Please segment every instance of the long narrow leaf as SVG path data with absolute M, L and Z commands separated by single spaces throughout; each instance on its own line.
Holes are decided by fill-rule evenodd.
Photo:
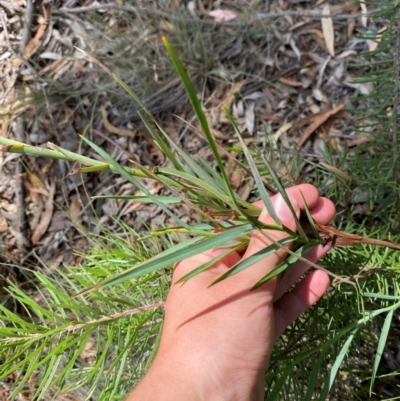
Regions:
M 311 228 L 316 239 L 323 241 L 317 229 L 316 228 L 315 223 L 312 217 L 310 212 L 305 198 L 302 192 L 300 190 L 300 193 L 302 197 L 304 205 L 304 209 L 309 222 Z
M 171 162 L 175 168 L 181 171 L 185 171 L 183 167 L 179 161 L 173 154 L 170 149 L 157 132 L 149 123 L 139 111 L 138 114 L 147 129 L 153 137 L 155 142 L 166 156 Z
M 325 352 L 320 352 L 320 354 L 315 362 L 314 362 L 312 370 L 307 385 L 307 392 L 304 398 L 304 401 L 312 401 L 314 397 L 314 392 L 315 388 L 317 385 L 320 374 L 320 371 L 321 365 L 325 358 L 326 354 Z
M 343 346 L 340 351 L 333 365 L 322 392 L 319 398 L 319 401 L 324 401 L 328 395 L 332 387 L 339 369 L 342 363 L 342 362 L 346 355 L 355 335 L 357 331 L 356 329 L 348 338 Z
M 290 236 L 281 240 L 277 241 L 277 244 L 272 244 L 259 251 L 245 259 L 241 261 L 234 266 L 228 270 L 222 275 L 215 280 L 211 285 L 214 285 L 219 282 L 238 273 L 260 261 L 266 257 L 272 254 L 281 247 L 278 245 L 283 245 L 294 240 Z
M 118 172 L 126 179 L 133 184 L 138 188 L 146 195 L 153 199 L 153 202 L 157 204 L 165 213 L 171 217 L 181 225 L 189 229 L 189 226 L 167 208 L 163 203 L 158 201 L 154 195 L 150 193 L 150 191 L 131 175 L 105 151 L 91 141 L 86 138 L 82 136 L 80 137 L 91 147 Z
M 234 210 L 240 214 L 244 214 L 236 202 L 236 196 L 233 191 L 228 177 L 226 173 L 225 167 L 212 134 L 210 129 L 199 98 L 186 70 L 180 60 L 175 51 L 165 36 L 163 36 L 162 39 L 165 47 L 177 72 L 181 79 L 194 110 L 212 151 L 225 183 L 226 189 L 230 193 L 234 206 Z
M 172 265 L 183 260 L 216 247 L 225 245 L 228 242 L 238 238 L 247 234 L 253 230 L 252 224 L 244 224 L 242 225 L 225 231 L 210 238 L 198 242 L 192 245 L 184 247 L 185 243 L 178 244 L 178 249 L 173 247 L 152 258 L 108 279 L 104 280 L 97 284 L 75 295 L 74 297 L 88 293 L 96 289 L 110 285 L 120 283 L 125 281 Z
M 206 171 L 199 165 L 197 163 L 193 158 L 193 156 L 188 154 L 171 139 L 167 134 L 168 133 L 163 132 L 166 139 L 169 143 L 171 147 L 173 147 L 177 153 L 181 156 L 186 163 L 197 176 L 204 181 L 209 183 L 209 184 L 221 189 L 226 195 L 227 193 L 226 188 L 223 188 L 218 180 L 217 180 Z
M 190 272 L 177 281 L 176 284 L 178 284 L 186 281 L 204 271 L 208 269 L 216 263 L 217 263 L 225 257 L 241 248 L 242 247 L 242 243 L 241 243 L 237 246 L 229 249 L 225 252 L 215 257 L 208 262 L 205 263 L 194 269 Z
M 266 208 L 267 208 L 268 212 L 278 226 L 283 227 L 282 223 L 277 215 L 270 199 L 270 197 L 264 185 L 256 165 L 243 139 L 238 126 L 237 125 L 229 111 L 224 107 L 224 111 L 231 124 L 232 124 L 242 146 L 243 151 L 248 162 L 257 186 L 257 188 L 263 201 Z
M 276 267 L 269 273 L 262 278 L 256 283 L 252 289 L 253 290 L 258 288 L 273 278 L 282 273 L 291 265 L 299 260 L 300 257 L 304 257 L 315 245 L 309 245 L 307 244 L 302 246 L 294 252 L 294 254 L 289 255 L 286 260 L 281 263 Z
M 304 238 L 308 238 L 307 237 L 295 212 L 288 196 L 278 176 L 275 171 L 266 159 L 267 158 L 263 157 L 264 164 L 265 164 L 278 190 L 281 195 L 285 201 L 291 212 L 297 228 L 297 230 L 300 236 Z
M 372 392 L 373 386 L 376 376 L 378 369 L 384 350 L 387 340 L 393 316 L 395 309 L 392 309 L 387 315 L 384 322 L 379 340 L 372 371 L 372 374 L 370 386 L 370 395 Z

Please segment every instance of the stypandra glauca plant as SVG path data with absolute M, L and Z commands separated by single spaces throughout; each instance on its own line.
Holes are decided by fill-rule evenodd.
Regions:
M 144 196 L 106 196 L 111 198 L 155 203 L 168 215 L 175 220 L 177 226 L 164 228 L 153 232 L 152 235 L 160 235 L 173 232 L 192 234 L 192 238 L 168 248 L 155 257 L 79 292 L 73 296 L 83 295 L 102 287 L 117 284 L 172 265 L 187 258 L 215 247 L 245 247 L 248 243 L 250 233 L 255 230 L 261 231 L 264 229 L 285 231 L 288 235 L 286 239 L 272 244 L 263 250 L 232 267 L 212 284 L 217 283 L 248 268 L 283 246 L 289 254 L 288 260 L 254 284 L 253 290 L 282 272 L 298 260 L 303 260 L 317 268 L 321 267 L 303 258 L 314 245 L 331 243 L 335 246 L 350 246 L 361 243 L 382 246 L 400 250 L 400 245 L 387 240 L 380 240 L 347 233 L 328 226 L 315 223 L 307 209 L 300 219 L 293 213 L 298 232 L 293 232 L 283 225 L 276 214 L 269 197 L 279 192 L 293 212 L 292 207 L 280 179 L 265 157 L 261 157 L 261 161 L 275 184 L 275 188 L 271 187 L 260 174 L 255 161 L 243 139 L 240 131 L 229 111 L 224 107 L 224 112 L 234 128 L 240 142 L 249 167 L 235 159 L 231 160 L 236 166 L 254 178 L 258 192 L 268 211 L 275 221 L 275 225 L 266 225 L 258 220 L 261 209 L 241 199 L 233 190 L 226 171 L 224 157 L 233 158 L 214 139 L 196 91 L 183 65 L 165 36 L 163 42 L 174 66 L 181 79 L 205 137 L 213 153 L 219 172 L 208 167 L 206 162 L 199 156 L 195 159 L 175 144 L 137 96 L 120 78 L 99 61 L 85 51 L 84 54 L 98 65 L 123 87 L 142 108 L 141 119 L 156 143 L 165 154 L 173 167 L 156 167 L 151 170 L 134 162 L 134 168 L 123 167 L 114 160 L 102 149 L 84 136 L 80 138 L 95 151 L 104 161 L 97 161 L 66 150 L 50 143 L 47 149 L 42 149 L 0 137 L 3 151 L 67 160 L 81 164 L 85 167 L 76 168 L 73 173 L 85 173 L 108 170 L 122 176 L 142 192 Z M 202 224 L 188 225 L 169 209 L 166 204 L 185 204 L 205 220 Z M 164 185 L 172 192 L 172 196 L 162 197 L 152 194 L 137 178 L 149 178 Z M 183 282 L 200 273 L 225 255 L 221 255 L 210 262 L 197 268 L 179 281 Z M 284 244 L 294 242 L 294 251 L 287 249 Z M 340 278 L 329 272 L 341 281 L 346 280 Z
M 112 299 L 120 299 L 117 289 L 128 285 L 130 279 L 140 279 L 134 287 L 145 287 L 149 274 L 210 248 L 228 246 L 232 248 L 246 246 L 252 231 L 266 228 L 286 231 L 288 238 L 275 243 L 235 266 L 217 280 L 215 284 L 247 268 L 264 257 L 291 242 L 295 245 L 289 252 L 288 259 L 269 274 L 254 284 L 254 289 L 284 271 L 297 260 L 303 259 L 309 249 L 317 244 L 331 242 L 336 246 L 351 246 L 357 244 L 377 245 L 398 250 L 400 246 L 388 240 L 373 239 L 316 224 L 311 218 L 307 209 L 300 219 L 295 218 L 298 232 L 292 232 L 283 226 L 275 214 L 270 202 L 270 196 L 279 192 L 288 203 L 283 185 L 267 159 L 261 156 L 256 160 L 242 139 L 240 131 L 228 110 L 225 112 L 239 138 L 247 164 L 234 159 L 213 138 L 196 92 L 183 66 L 165 37 L 164 44 L 185 87 L 203 133 L 214 155 L 218 170 L 214 170 L 198 156 L 194 158 L 175 144 L 134 93 L 108 68 L 85 53 L 125 89 L 142 108 L 141 118 L 157 144 L 170 161 L 172 167 L 157 167 L 150 170 L 133 162 L 133 167 L 122 167 L 100 148 L 86 138 L 81 138 L 102 157 L 103 161 L 94 160 L 49 144 L 48 149 L 40 149 L 0 137 L 4 151 L 68 160 L 84 166 L 75 169 L 73 173 L 89 173 L 95 171 L 108 171 L 121 175 L 143 192 L 143 196 L 127 196 L 115 198 L 155 203 L 177 223 L 174 227 L 161 228 L 142 236 L 137 236 L 132 250 L 125 249 L 127 257 L 122 270 L 117 273 L 108 267 L 97 268 L 84 274 L 74 283 L 68 275 L 63 276 L 74 292 L 62 291 L 50 280 L 43 277 L 41 282 L 51 295 L 46 309 L 15 288 L 13 294 L 27 309 L 38 310 L 41 316 L 39 327 L 25 321 L 5 308 L 1 308 L 4 320 L 12 324 L 2 328 L 1 334 L 10 338 L 4 347 L 9 351 L 20 345 L 20 349 L 3 364 L 1 377 L 6 377 L 20 367 L 27 365 L 14 392 L 20 391 L 34 371 L 44 366 L 41 382 L 36 394 L 39 400 L 50 384 L 65 385 L 65 377 L 95 330 L 102 328 L 105 339 L 98 347 L 95 364 L 97 371 L 86 381 L 90 383 L 89 396 L 95 392 L 106 363 L 106 356 L 115 346 L 116 354 L 123 363 L 106 367 L 119 379 L 113 382 L 107 394 L 114 397 L 129 380 L 123 375 L 128 363 L 126 350 L 132 345 L 126 338 L 137 338 L 140 345 L 154 340 L 154 310 L 161 305 L 157 298 L 144 312 L 140 306 L 139 296 L 133 301 L 125 299 L 131 308 L 129 312 L 115 311 L 111 305 Z M 260 209 L 242 199 L 232 190 L 225 167 L 226 158 L 254 178 L 258 193 L 276 223 L 270 227 L 257 221 Z M 392 319 L 394 309 L 383 308 L 355 322 L 351 326 L 336 332 L 331 344 L 351 332 L 334 364 L 326 392 L 332 387 L 333 380 L 358 328 L 380 314 L 388 312 Z M 171 233 L 190 234 L 190 239 L 166 244 L 154 258 L 146 253 L 146 241 L 154 237 L 168 238 Z M 185 204 L 204 221 L 200 224 L 189 225 L 176 216 L 168 205 Z M 152 195 L 137 178 L 152 179 L 166 186 L 172 195 L 165 197 Z M 121 317 L 134 316 L 140 311 L 144 313 L 132 325 L 121 323 Z M 205 270 L 219 258 L 196 269 L 181 280 L 187 280 Z M 44 359 L 42 354 L 52 342 L 61 342 L 62 347 L 55 347 Z M 261 164 L 275 186 L 270 186 L 259 171 Z M 77 373 L 68 380 L 77 388 L 82 384 Z M 291 372 L 288 368 L 279 379 L 282 384 Z M 346 277 L 337 277 L 332 273 L 338 282 L 346 281 Z M 323 344 L 315 352 L 326 349 L 329 344 Z M 141 327 L 146 327 L 145 334 L 138 334 Z M 319 357 L 316 366 L 320 366 L 323 361 Z M 300 363 L 304 354 L 295 359 Z M 64 305 L 69 312 L 59 309 Z M 112 340 L 117 335 L 117 346 Z M 104 259 L 113 256 L 105 253 Z M 70 274 L 75 278 L 74 272 L 69 269 Z M 106 286 L 109 293 L 102 292 Z M 106 322 L 114 325 L 102 326 Z M 273 390 L 278 392 L 279 384 Z M 83 296 L 91 291 L 91 296 Z

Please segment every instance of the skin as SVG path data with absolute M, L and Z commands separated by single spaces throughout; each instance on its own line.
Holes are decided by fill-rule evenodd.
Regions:
M 259 232 L 253 232 L 247 249 L 231 254 L 203 273 L 182 284 L 172 284 L 165 306 L 165 321 L 158 354 L 148 373 L 126 401 L 188 401 L 252 401 L 264 400 L 264 376 L 268 366 L 273 345 L 285 328 L 322 297 L 329 287 L 329 276 L 324 272 L 317 269 L 298 282 L 311 266 L 305 262 L 299 261 L 289 268 L 281 280 L 273 279 L 254 291 L 249 290 L 257 281 L 285 259 L 287 252 L 281 249 L 245 270 L 209 288 L 210 283 L 236 263 L 269 245 L 271 241 Z M 317 223 L 328 224 L 335 214 L 335 208 L 332 202 L 319 196 L 316 188 L 308 183 L 286 189 L 297 215 L 304 206 L 303 195 L 313 218 Z M 227 250 L 214 249 L 180 262 L 175 268 L 172 282 L 174 283 L 190 271 Z M 294 231 L 296 227 L 290 211 L 280 195 L 270 198 L 278 215 L 284 225 Z M 307 254 L 307 258 L 314 263 L 329 251 L 329 247 L 320 245 Z M 258 219 L 266 223 L 275 224 L 265 208 Z M 277 231 L 265 231 L 274 240 L 285 238 L 287 234 Z M 287 292 L 296 283 L 295 288 Z M 256 205 L 262 207 L 262 202 Z

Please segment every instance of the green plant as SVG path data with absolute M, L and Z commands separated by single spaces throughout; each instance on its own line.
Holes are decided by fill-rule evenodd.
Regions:
M 79 385 L 90 384 L 89 395 L 95 392 L 103 370 L 106 352 L 116 344 L 112 341 L 114 326 L 109 326 L 115 317 L 120 341 L 125 342 L 128 330 L 138 330 L 155 316 L 153 311 L 138 315 L 132 329 L 124 320 L 126 314 L 114 305 L 130 302 L 126 299 L 121 301 L 114 287 L 103 289 L 104 285 L 117 284 L 125 286 L 123 293 L 127 293 L 132 286 L 128 279 L 134 279 L 139 296 L 145 288 L 154 297 L 154 287 L 139 286 L 162 278 L 157 271 L 198 252 L 232 241 L 238 246 L 245 245 L 251 230 L 265 228 L 256 219 L 259 209 L 239 198 L 232 189 L 222 161 L 223 152 L 210 133 L 195 91 L 182 65 L 167 41 L 165 41 L 173 62 L 185 86 L 204 133 L 213 151 L 219 171 L 207 167 L 207 163 L 200 158 L 195 161 L 172 141 L 135 94 L 118 77 L 105 67 L 108 73 L 127 90 L 143 109 L 143 121 L 159 146 L 169 158 L 174 168 L 160 167 L 152 170 L 136 165 L 132 168 L 123 168 L 91 141 L 81 138 L 103 158 L 104 162 L 96 161 L 53 146 L 51 150 L 43 150 L 1 138 L 0 142 L 7 146 L 5 150 L 80 162 L 87 166 L 76 170 L 83 173 L 100 170 L 108 170 L 120 174 L 144 192 L 143 196 L 128 199 L 145 202 L 155 202 L 176 221 L 177 227 L 162 228 L 135 239 L 134 251 L 143 256 L 132 255 L 124 243 L 124 254 L 108 255 L 104 246 L 97 247 L 106 255 L 91 260 L 92 268 L 82 276 L 80 267 L 78 274 L 60 275 L 73 292 L 89 287 L 94 290 L 88 299 L 82 296 L 70 301 L 67 291 L 62 291 L 38 272 L 37 278 L 54 298 L 46 310 L 15 287 L 9 287 L 13 297 L 25 306 L 28 313 L 36 312 L 29 323 L 3 307 L 3 319 L 10 324 L 3 327 L 3 335 L 6 339 L 2 346 L 10 352 L 18 348 L 17 354 L 4 364 L 3 377 L 24 366 L 23 379 L 15 391 L 22 387 L 32 373 L 43 365 L 42 380 L 35 396 L 43 396 L 52 382 L 61 391 L 67 391 L 61 385 L 74 379 L 70 364 L 61 365 L 65 350 L 75 343 L 80 343 L 79 353 L 68 354 L 70 360 L 76 360 L 93 334 L 92 327 L 104 331 L 97 334 L 107 345 L 103 353 L 99 353 L 94 366 Z M 367 339 L 366 326 L 387 312 L 378 344 L 378 351 L 372 373 L 371 388 L 378 371 L 382 348 L 389 334 L 388 330 L 395 310 L 399 307 L 399 293 L 395 278 L 398 265 L 398 253 L 384 249 L 372 249 L 370 240 L 360 240 L 364 227 L 351 227 L 351 218 L 343 216 L 346 232 L 356 232 L 356 238 L 342 234 L 348 244 L 353 245 L 350 239 L 368 244 L 350 250 L 344 255 L 337 249 L 325 263 L 333 272 L 342 256 L 340 276 L 347 277 L 350 263 L 357 268 L 363 259 L 363 269 L 373 271 L 373 275 L 354 270 L 356 287 L 348 288 L 341 284 L 316 308 L 296 323 L 278 345 L 267 380 L 268 398 L 312 399 L 316 393 L 322 399 L 335 392 L 334 381 L 353 342 Z M 273 216 L 274 212 L 270 205 L 271 181 L 283 195 L 282 184 L 265 158 L 257 158 L 256 150 L 250 149 L 241 141 L 244 160 L 235 162 L 238 169 L 243 169 L 254 176 L 259 195 Z M 308 225 L 298 221 L 298 234 L 287 231 L 276 217 L 276 225 L 267 228 L 284 230 L 299 246 L 292 259 L 302 257 L 310 246 L 329 240 L 338 233 L 331 228 L 328 236 L 308 218 Z M 156 257 L 143 251 L 145 242 L 171 233 L 191 234 L 192 238 L 177 244 L 172 242 Z M 178 218 L 166 205 L 176 203 L 186 204 L 202 218 L 205 223 L 190 225 Z M 145 177 L 167 184 L 172 196 L 162 197 L 151 195 L 135 177 Z M 276 243 L 242 264 L 237 265 L 221 279 L 250 266 L 256 260 L 284 245 Z M 387 178 L 380 189 L 385 185 L 396 190 L 396 171 L 391 163 L 386 164 L 379 160 Z M 370 162 L 368 172 L 376 168 L 376 160 L 363 153 L 364 149 L 353 155 L 352 168 L 362 162 Z M 62 339 L 63 347 L 53 348 L 47 359 L 42 355 L 57 337 L 70 332 L 75 334 Z M 119 344 L 119 373 L 124 368 L 130 343 Z M 297 340 L 303 336 L 318 339 L 317 345 L 307 343 L 300 352 L 294 349 Z M 379 231 L 380 244 L 395 247 L 393 243 L 383 240 L 391 234 L 393 242 L 399 241 L 398 234 Z M 88 320 L 77 312 L 68 320 L 65 314 L 71 310 L 88 313 L 94 319 Z M 322 386 L 320 380 L 330 360 L 333 368 Z M 339 301 L 350 305 L 350 311 L 332 307 L 332 303 Z M 358 181 L 367 186 L 371 183 L 370 178 L 362 180 L 362 168 L 357 168 Z M 332 175 L 338 192 L 346 190 L 339 178 Z M 392 217 L 396 212 L 392 198 L 385 213 Z M 124 261 L 117 270 L 108 263 L 112 260 Z M 240 133 L 227 109 L 227 115 L 241 140 Z M 268 183 L 260 172 L 260 167 L 270 176 Z M 190 275 L 201 273 L 209 265 L 204 265 Z M 121 386 L 121 376 L 109 386 Z M 285 265 L 273 272 L 277 275 L 289 266 Z M 316 363 L 310 370 L 310 362 L 318 354 Z M 397 116 L 393 113 L 392 127 L 396 126 Z M 397 137 L 393 134 L 393 148 L 397 147 Z M 233 221 L 221 220 L 233 215 L 237 218 Z M 164 284 L 159 300 L 164 297 L 166 289 Z M 373 216 L 379 223 L 380 212 Z M 160 328 L 156 323 L 154 334 Z M 379 190 L 372 193 L 378 198 Z M 387 31 L 388 38 L 394 31 Z M 83 373 L 74 369 L 73 374 Z M 394 270 L 388 272 L 388 265 Z M 102 320 L 99 316 L 109 316 Z M 388 150 L 384 142 L 383 149 Z

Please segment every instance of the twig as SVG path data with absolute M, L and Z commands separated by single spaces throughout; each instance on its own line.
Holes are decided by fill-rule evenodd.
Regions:
M 19 51 L 21 55 L 24 53 L 26 45 L 27 45 L 31 37 L 31 28 L 33 17 L 34 3 L 33 5 L 34 0 L 27 0 L 27 2 L 25 14 L 25 22 L 23 31 L 19 48 Z
M 20 7 L 15 5 L 11 2 L 4 1 L 0 1 L 0 5 L 5 8 L 11 11 L 15 11 L 22 12 L 23 10 L 24 9 Z
M 112 9 L 133 12 L 137 14 L 140 13 L 153 14 L 161 16 L 171 20 L 180 20 L 181 16 L 153 9 L 142 9 L 128 5 L 121 5 L 113 3 L 109 3 L 107 4 L 94 4 L 94 5 L 71 8 L 64 7 L 53 11 L 53 14 L 74 14 L 99 10 Z M 249 22 L 254 22 L 258 20 L 270 19 L 287 16 L 293 16 L 308 17 L 317 19 L 326 18 L 331 18 L 337 20 L 347 20 L 372 15 L 377 12 L 383 10 L 374 9 L 365 13 L 361 12 L 356 14 L 347 14 L 333 13 L 328 16 L 323 14 L 322 12 L 314 11 L 295 11 L 291 10 L 273 13 L 260 13 L 255 17 L 251 18 Z M 237 21 L 244 22 L 239 19 L 236 21 L 231 21 L 218 23 L 224 25 L 236 25 Z M 207 24 L 215 25 L 214 20 L 203 20 L 201 21 Z M 200 19 L 194 19 L 192 18 L 185 21 L 197 21 Z
M 19 158 L 16 163 L 15 168 L 15 201 L 17 209 L 17 213 L 14 222 L 14 229 L 21 234 L 21 240 L 17 240 L 17 247 L 20 260 L 24 259 L 25 250 L 25 246 L 28 242 L 25 235 L 24 214 L 24 194 L 22 178 L 23 166 L 21 162 L 21 158 Z M 25 15 L 25 22 L 21 40 L 19 46 L 19 52 L 22 56 L 30 39 L 30 34 L 33 15 L 33 0 L 27 0 Z M 17 118 L 16 123 L 15 137 L 17 141 L 22 142 L 24 141 L 24 118 L 22 115 Z
M 392 129 L 393 151 L 393 176 L 395 185 L 397 210 L 400 216 L 400 191 L 399 187 L 400 183 L 400 176 L 398 158 L 399 158 L 398 153 L 399 149 L 398 138 L 398 118 L 399 96 L 400 69 L 400 25 L 399 21 L 396 21 L 396 25 L 394 30 L 396 38 L 394 53 L 394 78 L 393 76 L 394 84 L 393 102 L 392 121 Z
M 1 24 L 3 27 L 4 36 L 8 47 L 11 52 L 14 53 L 15 53 L 10 41 L 10 40 L 7 27 L 6 15 L 3 9 L 0 12 L 0 16 Z
M 17 75 L 18 75 L 15 69 L 12 69 L 11 74 L 11 78 L 9 81 L 8 86 L 5 90 L 3 94 L 0 99 L 0 105 L 6 102 L 8 97 L 8 96 L 13 89 L 16 81 L 17 79 Z
M 135 314 L 141 312 L 159 308 L 164 306 L 165 301 L 145 306 L 116 313 L 112 315 L 103 317 L 98 319 L 76 324 L 72 324 L 64 328 L 57 333 L 71 332 L 82 329 L 88 326 L 101 324 L 102 323 L 106 323 L 118 319 L 127 317 Z M 23 337 L 14 337 L 6 338 L 2 341 L 9 343 L 30 340 L 34 338 L 46 336 L 46 333 L 36 333 Z M 56 334 L 53 329 L 50 334 Z
M 266 14 L 259 14 L 256 19 L 261 19 L 274 18 L 288 16 L 292 16 L 307 17 L 315 19 L 330 18 L 337 20 L 345 20 L 357 18 L 365 16 L 369 16 L 383 10 L 374 9 L 364 13 L 362 12 L 354 14 L 346 14 L 334 13 L 327 15 L 321 12 L 309 11 L 292 11 L 292 10 Z
M 16 160 L 15 169 L 15 202 L 17 210 L 16 216 L 13 224 L 16 231 L 20 233 L 20 236 L 16 237 L 19 259 L 22 260 L 24 256 L 25 252 L 25 246 L 28 242 L 25 237 L 24 216 L 24 194 L 22 178 L 23 168 L 20 157 Z M 16 121 L 16 125 L 15 136 L 18 141 L 23 141 L 24 135 L 24 121 L 23 117 L 18 117 Z

